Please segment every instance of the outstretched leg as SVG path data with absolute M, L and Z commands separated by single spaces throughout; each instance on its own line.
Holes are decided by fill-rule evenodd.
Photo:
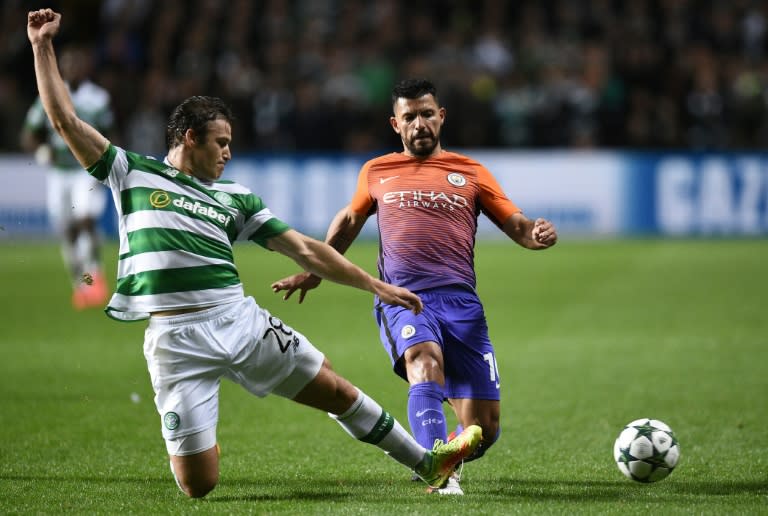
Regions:
M 321 368 L 316 377 L 293 398 L 294 401 L 328 412 L 350 435 L 361 441 L 376 445 L 397 461 L 413 470 L 432 487 L 437 488 L 444 486 L 457 464 L 476 450 L 482 439 L 481 429 L 477 426 L 470 426 L 451 443 L 441 445 L 429 450 L 418 444 L 390 414 L 381 408 L 376 402 L 331 369 L 329 362 L 325 359 Z
M 361 441 L 376 445 L 399 462 L 413 469 L 424 459 L 426 449 L 415 442 L 400 424 L 374 401 L 333 370 L 326 358 L 322 367 L 315 378 L 292 399 L 297 402 L 327 412 L 351 435 Z

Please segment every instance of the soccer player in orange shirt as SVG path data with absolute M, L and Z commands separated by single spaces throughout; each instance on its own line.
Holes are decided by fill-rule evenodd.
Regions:
M 389 154 L 367 161 L 360 171 L 356 191 L 350 203 L 335 216 L 327 232 L 326 242 L 342 253 L 348 249 L 370 216 L 376 214 L 380 235 L 379 274 L 383 280 L 418 293 L 424 304 L 423 313 L 414 314 L 400 307 L 376 303 L 374 311 L 380 330 L 381 341 L 391 360 L 394 371 L 410 384 L 408 402 L 409 422 L 416 441 L 428 448 L 449 438 L 442 405 L 446 399 L 451 405 L 461 426 L 476 424 L 482 426 L 484 441 L 469 460 L 482 456 L 499 436 L 500 382 L 494 349 L 490 341 L 483 307 L 477 295 L 474 265 L 474 248 L 478 216 L 482 212 L 516 243 L 528 249 L 537 250 L 549 248 L 557 242 L 557 234 L 553 225 L 545 219 L 531 220 L 507 197 L 494 177 L 483 165 L 464 155 L 443 150 L 440 143 L 440 132 L 446 116 L 446 109 L 440 106 L 434 85 L 430 81 L 410 79 L 398 83 L 392 92 L 393 114 L 389 122 L 403 142 L 403 152 Z M 306 272 L 276 281 L 272 286 L 275 291 L 285 290 L 284 300 L 299 290 L 299 302 L 303 301 L 307 291 L 319 285 L 321 278 Z M 436 490 L 439 494 L 464 494 L 455 475 L 444 488 Z

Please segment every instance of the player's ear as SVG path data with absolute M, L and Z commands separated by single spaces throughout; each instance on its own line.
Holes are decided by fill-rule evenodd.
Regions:
M 184 143 L 190 146 L 194 146 L 197 142 L 197 136 L 194 130 L 190 128 L 185 131 L 184 138 Z
M 393 116 L 391 117 L 390 118 L 390 124 L 395 132 L 400 135 L 400 131 L 397 119 L 397 118 Z

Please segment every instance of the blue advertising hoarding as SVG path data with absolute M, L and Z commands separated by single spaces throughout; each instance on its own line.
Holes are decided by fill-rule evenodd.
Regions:
M 505 192 L 528 216 L 549 218 L 557 225 L 563 237 L 669 236 L 678 237 L 768 236 L 768 155 L 756 154 L 626 153 L 578 151 L 523 152 L 463 150 L 483 164 L 496 176 Z M 246 155 L 233 159 L 226 168 L 225 177 L 243 184 L 262 197 L 273 212 L 302 232 L 322 238 L 331 219 L 351 198 L 364 157 L 343 155 L 301 156 Z M 4 186 L 0 191 L 0 239 L 51 236 L 51 230 L 45 211 L 45 170 L 25 155 L 0 157 L 0 180 Z M 481 215 L 477 238 L 504 238 L 497 228 Z M 108 235 L 114 235 L 117 220 L 111 204 L 100 224 Z M 375 219 L 371 219 L 363 230 L 363 236 L 376 237 Z

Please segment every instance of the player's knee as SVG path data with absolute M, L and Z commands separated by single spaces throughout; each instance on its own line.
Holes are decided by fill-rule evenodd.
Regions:
M 408 379 L 411 384 L 432 381 L 436 381 L 441 384 L 444 380 L 443 361 L 440 349 L 435 345 L 420 344 L 408 349 L 404 357 L 404 361 Z
M 219 460 L 220 448 L 216 442 L 215 427 L 211 427 L 207 430 L 179 438 L 166 440 L 166 445 L 171 456 L 170 463 L 170 469 L 178 487 L 183 493 L 192 498 L 201 498 L 215 488 L 219 479 Z M 192 453 L 188 455 L 184 454 L 201 448 L 205 451 Z
M 217 480 L 201 481 L 198 480 L 193 483 L 184 483 L 180 482 L 179 486 L 184 493 L 191 498 L 202 498 L 214 489 L 217 484 Z
M 218 482 L 218 471 L 184 471 L 179 474 L 171 467 L 178 487 L 184 494 L 191 498 L 202 498 L 215 488 Z

